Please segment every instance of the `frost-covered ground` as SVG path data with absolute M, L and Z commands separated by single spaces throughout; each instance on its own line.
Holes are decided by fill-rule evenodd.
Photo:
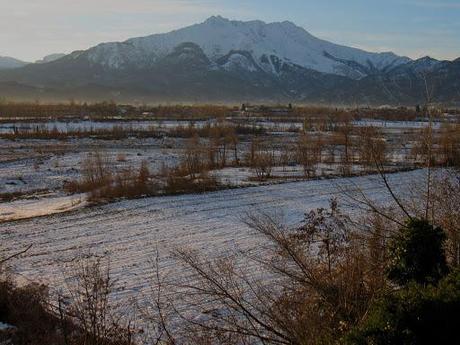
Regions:
M 115 170 L 123 168 L 137 169 L 142 161 L 146 161 L 151 172 L 155 173 L 165 166 L 176 166 L 187 145 L 187 140 L 167 137 L 162 139 L 146 138 L 129 138 L 121 140 L 106 140 L 91 138 L 70 139 L 61 141 L 52 139 L 43 140 L 29 139 L 16 141 L 0 139 L 0 192 L 4 201 L 0 201 L 0 222 L 72 210 L 85 206 L 85 201 L 80 196 L 69 197 L 63 188 L 67 181 L 75 181 L 81 177 L 82 161 L 91 153 L 98 151 L 103 153 L 113 165 Z M 118 125 L 128 128 L 146 128 L 153 126 L 168 128 L 188 125 L 189 121 L 111 121 L 107 122 L 81 121 L 68 122 L 64 121 L 32 122 L 8 122 L 0 123 L 0 133 L 12 131 L 15 127 L 30 128 L 37 126 L 44 126 L 50 130 L 56 127 L 60 131 L 97 128 L 109 128 Z M 305 178 L 302 166 L 294 166 L 290 163 L 283 167 L 277 166 L 273 167 L 270 180 L 257 181 L 255 171 L 247 167 L 229 167 L 210 172 L 224 184 L 236 186 L 251 186 L 299 180 Z M 406 131 L 420 127 L 419 123 L 410 124 L 400 127 L 389 121 L 384 130 L 390 148 L 388 158 L 394 169 L 403 163 L 410 149 L 409 144 L 399 144 L 400 137 L 406 135 Z M 303 127 L 301 123 L 288 122 L 284 123 L 265 121 L 255 123 L 268 130 L 263 139 L 275 147 L 290 143 L 295 146 L 298 134 L 291 132 L 293 128 L 297 130 Z M 315 175 L 325 177 L 341 174 L 340 163 L 321 163 L 317 165 Z M 250 151 L 250 136 L 240 136 L 238 147 L 240 159 Z M 357 163 L 350 167 L 352 173 L 360 174 L 364 168 Z M 339 147 L 334 154 L 335 162 L 340 162 L 341 151 Z M 200 127 L 208 122 L 198 121 L 193 124 Z M 283 154 L 274 147 L 273 151 L 278 155 Z M 251 126 L 255 124 L 249 120 L 246 125 Z M 6 201 L 13 196 L 13 202 Z M 206 139 L 201 140 L 206 147 Z
M 304 168 L 300 165 L 293 165 L 295 166 L 273 167 L 270 174 L 271 178 L 265 180 L 259 181 L 256 177 L 253 169 L 246 167 L 230 167 L 211 171 L 210 174 L 217 177 L 223 184 L 235 186 L 254 186 L 264 184 L 268 184 L 305 179 L 305 175 Z M 326 178 L 339 175 L 342 168 L 339 163 L 318 163 L 315 167 L 315 172 L 311 177 L 312 179 L 319 178 Z M 357 175 L 365 171 L 363 166 L 359 165 L 352 165 L 350 168 L 350 173 Z
M 147 130 L 152 128 L 161 129 L 170 129 L 180 127 L 186 127 L 192 125 L 197 128 L 202 127 L 208 124 L 213 124 L 217 123 L 217 119 L 211 119 L 207 121 L 169 120 L 153 120 L 133 121 L 95 121 L 89 120 L 83 121 L 68 121 L 28 122 L 22 121 L 0 122 L 0 134 L 12 133 L 16 130 L 32 130 L 39 129 L 52 131 L 57 129 L 59 132 L 101 130 L 109 130 L 115 127 L 127 130 Z M 427 121 L 392 121 L 367 119 L 356 121 L 352 121 L 353 125 L 359 127 L 369 126 L 381 128 L 389 130 L 394 129 L 419 129 L 427 127 L 430 123 Z M 253 126 L 265 129 L 272 132 L 285 131 L 297 131 L 303 129 L 304 123 L 300 120 L 297 122 L 273 122 L 269 120 L 265 120 L 258 118 L 252 120 L 244 119 L 236 119 L 236 123 L 252 127 Z M 442 122 L 433 122 L 433 128 L 440 128 Z M 226 122 L 234 122 L 233 118 L 229 117 Z
M 68 266 L 76 257 L 89 254 L 109 256 L 112 273 L 120 287 L 115 296 L 121 301 L 128 301 L 133 298 L 142 302 L 149 292 L 152 283 L 153 267 L 152 263 L 157 251 L 163 260 L 163 267 L 178 279 L 185 279 L 185 275 L 170 257 L 170 251 L 178 247 L 187 247 L 195 249 L 209 259 L 216 258 L 240 251 L 251 250 L 258 254 L 265 241 L 252 233 L 242 220 L 247 212 L 261 212 L 278 214 L 289 224 L 297 224 L 302 221 L 304 213 L 311 209 L 327 206 L 331 198 L 338 197 L 344 201 L 343 191 L 354 192 L 358 187 L 373 199 L 384 203 L 389 202 L 390 198 L 378 176 L 361 177 L 299 182 L 228 190 L 205 194 L 150 198 L 119 202 L 104 206 L 81 209 L 73 212 L 0 224 L 0 242 L 6 255 L 16 252 L 32 244 L 30 251 L 22 258 L 12 262 L 12 270 L 24 279 L 46 283 L 55 291 L 64 286 L 63 277 L 72 273 Z M 425 174 L 423 170 L 388 175 L 389 181 L 397 193 L 407 195 L 411 190 L 412 184 L 423 181 Z M 250 264 L 245 268 L 253 269 Z
M 152 128 L 161 129 L 167 129 L 179 127 L 179 126 L 186 127 L 192 124 L 196 127 L 201 127 L 208 123 L 213 123 L 213 121 L 175 121 L 162 120 L 140 121 L 88 121 L 59 121 L 37 122 L 26 122 L 22 121 L 14 122 L 0 122 L 0 134 L 13 133 L 18 130 L 27 131 L 39 129 L 42 130 L 57 130 L 64 133 L 72 131 L 83 131 L 109 130 L 115 127 L 127 130 L 147 130 Z
M 82 160 L 90 153 L 98 151 L 106 155 L 113 164 L 121 167 L 125 166 L 137 168 L 144 159 L 154 171 L 163 165 L 172 166 L 176 165 L 179 153 L 180 142 L 173 139 L 128 139 L 120 141 L 81 139 L 61 142 L 56 140 L 23 140 L 19 142 L 13 142 L 6 140 L 0 140 L 0 144 L 5 150 L 0 151 L 0 193 L 11 193 L 15 192 L 28 193 L 44 190 L 58 192 L 62 189 L 64 182 L 80 178 L 81 164 Z
M 425 128 L 429 126 L 429 121 L 392 121 L 369 119 L 364 119 L 357 121 L 353 121 L 353 126 L 364 127 L 368 127 L 366 126 L 374 127 L 390 129 L 418 129 Z M 433 122 L 432 127 L 436 129 L 441 127 L 442 123 L 440 122 Z

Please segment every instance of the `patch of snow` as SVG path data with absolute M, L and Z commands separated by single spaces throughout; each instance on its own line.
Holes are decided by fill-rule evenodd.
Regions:
M 65 196 L 61 196 L 28 200 L 19 200 L 7 203 L 0 203 L 0 223 L 3 222 L 24 219 L 38 217 L 60 213 L 73 211 L 83 207 L 87 204 L 84 194 L 77 194 L 79 195 Z
M 0 331 L 4 331 L 8 330 L 15 329 L 15 327 L 6 323 L 0 322 Z
M 392 121 L 382 120 L 366 119 L 357 121 L 353 121 L 353 125 L 359 127 L 375 127 L 379 128 L 400 129 L 419 129 L 426 128 L 430 125 L 428 121 Z M 438 129 L 441 127 L 442 123 L 440 122 L 433 122 L 432 124 L 433 128 Z
M 228 60 L 223 66 L 224 69 L 229 70 L 243 69 L 250 72 L 255 72 L 257 71 L 257 67 L 246 57 L 242 55 L 238 54 L 234 54 L 230 56 Z

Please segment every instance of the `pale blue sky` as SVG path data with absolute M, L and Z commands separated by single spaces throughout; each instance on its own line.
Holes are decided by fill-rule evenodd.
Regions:
M 0 55 L 7 55 L 30 61 L 36 60 L 47 54 L 84 49 L 101 42 L 122 40 L 132 37 L 164 32 L 202 21 L 212 15 L 220 15 L 232 19 L 245 20 L 260 19 L 268 22 L 289 20 L 304 28 L 314 35 L 334 42 L 374 51 L 390 51 L 415 58 L 427 55 L 440 59 L 452 59 L 460 57 L 460 0 L 283 0 L 111 0 L 0 0 Z

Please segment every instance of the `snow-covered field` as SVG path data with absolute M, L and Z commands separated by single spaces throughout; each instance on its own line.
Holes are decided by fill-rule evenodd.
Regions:
M 170 251 L 178 247 L 191 247 L 209 258 L 215 258 L 242 250 L 253 250 L 261 247 L 263 240 L 252 233 L 242 220 L 247 212 L 265 212 L 281 215 L 288 224 L 298 224 L 307 210 L 327 206 L 331 198 L 343 195 L 342 191 L 353 191 L 358 187 L 375 200 L 389 202 L 390 198 L 378 176 L 361 177 L 299 182 L 220 191 L 214 193 L 128 200 L 104 206 L 82 209 L 72 212 L 0 224 L 0 243 L 6 255 L 16 252 L 32 244 L 30 251 L 22 258 L 12 263 L 12 270 L 24 279 L 43 282 L 50 285 L 53 290 L 63 287 L 63 277 L 72 273 L 65 270 L 69 262 L 82 255 L 91 254 L 109 256 L 112 274 L 121 287 L 116 293 L 117 298 L 127 301 L 133 298 L 141 301 L 149 291 L 153 272 L 152 262 L 158 249 L 160 257 L 164 259 L 164 267 L 178 277 L 183 277 L 183 273 L 169 257 Z M 425 175 L 423 170 L 388 175 L 390 183 L 398 193 L 409 193 L 412 184 L 422 180 Z
M 152 128 L 161 129 L 167 129 L 179 127 L 179 126 L 186 127 L 192 124 L 196 127 L 202 127 L 208 123 L 213 123 L 213 121 L 180 121 L 176 120 L 172 121 L 165 120 L 139 121 L 88 121 L 58 121 L 36 122 L 0 122 L 0 134 L 12 133 L 17 130 L 28 131 L 38 129 L 51 131 L 55 129 L 60 132 L 81 131 L 111 130 L 115 127 L 127 130 L 147 130 Z
M 258 181 L 252 168 L 244 167 L 230 167 L 211 171 L 210 174 L 216 177 L 224 184 L 234 186 L 252 186 L 264 184 L 269 184 L 306 179 L 303 167 L 300 165 L 293 165 L 295 166 L 273 167 L 270 175 L 272 178 L 265 181 Z M 313 177 L 322 178 L 326 178 L 339 175 L 341 170 L 340 164 L 336 163 L 318 163 L 315 167 Z M 359 165 L 354 165 L 350 167 L 350 173 L 357 175 L 365 172 L 363 166 Z
M 357 121 L 353 121 L 353 126 L 364 127 L 372 127 L 392 129 L 418 129 L 425 128 L 429 126 L 429 121 L 392 121 L 382 120 L 366 119 Z M 441 122 L 433 122 L 432 127 L 436 129 L 440 128 L 442 124 Z
M 164 140 L 160 139 L 127 140 L 119 141 L 82 139 L 63 142 L 52 140 L 43 141 L 37 140 L 23 140 L 19 142 L 12 142 L 5 140 L 0 140 L 0 144 L 6 149 L 0 153 L 0 193 L 11 193 L 16 192 L 33 193 L 39 190 L 59 191 L 62 187 L 64 182 L 80 178 L 81 164 L 82 160 L 89 154 L 99 150 L 114 164 L 121 167 L 126 166 L 138 167 L 144 159 L 154 172 L 164 164 L 168 166 L 173 166 L 177 164 L 178 157 L 180 150 L 174 146 L 181 146 L 175 143 L 179 140 L 169 138 Z
M 89 120 L 73 121 L 22 122 L 0 122 L 0 134 L 12 133 L 17 130 L 28 131 L 38 129 L 50 131 L 55 130 L 66 133 L 72 131 L 109 130 L 115 127 L 127 130 L 146 130 L 154 128 L 159 129 L 171 129 L 179 127 L 187 127 L 191 125 L 197 128 L 203 127 L 207 124 L 217 124 L 217 119 L 211 119 L 207 121 L 169 120 L 164 120 L 150 119 L 152 120 L 134 121 L 93 121 Z M 303 129 L 303 122 L 274 122 L 257 118 L 251 121 L 247 119 L 243 121 L 229 117 L 228 122 L 235 122 L 250 127 L 254 126 L 265 129 L 272 132 L 282 131 L 298 131 Z M 353 121 L 353 125 L 359 127 L 369 126 L 387 129 L 419 129 L 428 127 L 429 121 L 392 121 L 367 119 L 357 121 Z M 440 128 L 442 122 L 433 122 L 433 128 Z

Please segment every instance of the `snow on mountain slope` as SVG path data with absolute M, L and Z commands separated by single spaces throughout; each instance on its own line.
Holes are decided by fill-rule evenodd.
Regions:
M 277 70 L 273 60 L 297 65 L 320 72 L 357 77 L 364 76 L 373 70 L 381 70 L 387 67 L 407 63 L 410 59 L 398 56 L 392 53 L 371 53 L 358 49 L 338 45 L 316 38 L 303 29 L 290 22 L 266 23 L 259 21 L 232 21 L 219 16 L 210 18 L 203 23 L 194 25 L 164 34 L 155 34 L 147 37 L 133 38 L 121 43 L 105 43 L 88 50 L 88 58 L 93 63 L 97 63 L 110 68 L 122 68 L 129 65 L 145 67 L 168 55 L 176 47 L 182 43 L 189 42 L 197 44 L 204 52 L 210 60 L 214 62 L 233 51 L 242 51 L 249 52 L 260 67 L 266 71 L 273 72 Z M 231 57 L 233 59 L 245 60 L 241 57 Z M 254 67 L 249 63 L 249 68 L 253 71 Z

